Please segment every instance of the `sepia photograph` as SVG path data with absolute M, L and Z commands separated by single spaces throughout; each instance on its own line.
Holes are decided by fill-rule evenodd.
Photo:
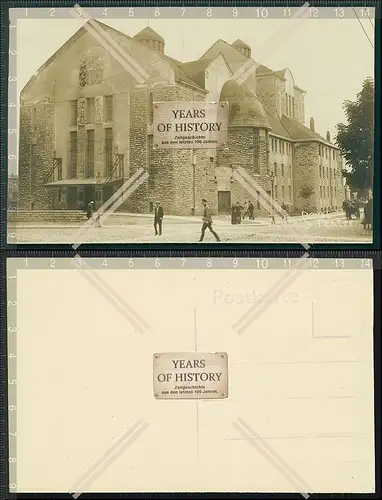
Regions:
M 245 18 L 239 8 L 219 17 L 219 8 L 186 10 L 154 9 L 144 17 L 135 9 L 85 9 L 76 6 L 72 9 L 11 9 L 10 96 L 15 96 L 9 107 L 8 244 L 141 243 L 239 243 L 373 243 L 374 126 L 374 9 L 362 9 L 246 8 Z

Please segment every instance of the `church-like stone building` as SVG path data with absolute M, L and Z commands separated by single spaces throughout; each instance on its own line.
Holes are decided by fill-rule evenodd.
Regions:
M 291 212 L 305 210 L 323 212 L 339 209 L 344 198 L 339 150 L 330 140 L 329 132 L 325 138 L 316 133 L 312 118 L 309 127 L 304 126 L 304 91 L 296 85 L 290 70 L 274 71 L 260 64 L 242 84 L 240 73 L 251 57 L 251 48 L 239 39 L 232 44 L 218 39 L 197 61 L 180 62 L 165 54 L 165 40 L 148 26 L 132 38 L 102 23 L 92 21 L 91 31 L 86 25 L 77 32 L 39 69 L 21 92 L 19 172 L 20 209 L 29 210 L 75 210 L 84 208 L 92 198 L 99 207 L 140 167 L 148 171 L 150 177 L 118 209 L 133 212 L 150 212 L 156 200 L 162 204 L 167 214 L 189 215 L 199 208 L 201 199 L 206 197 L 214 213 L 228 213 L 232 204 L 252 200 L 258 212 L 265 212 L 255 193 L 249 194 L 234 177 L 235 168 L 243 167 L 270 196 L 288 205 Z M 153 149 L 153 103 L 171 101 L 227 101 L 229 105 L 228 147 L 213 150 Z

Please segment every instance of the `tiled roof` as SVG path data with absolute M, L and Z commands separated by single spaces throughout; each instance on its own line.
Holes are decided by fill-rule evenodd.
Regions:
M 266 111 L 268 122 L 271 128 L 270 133 L 274 133 L 278 135 L 287 139 L 292 139 L 292 138 L 288 131 L 283 125 L 282 121 L 266 110 Z
M 287 130 L 291 138 L 295 140 L 314 139 L 322 141 L 328 144 L 332 144 L 326 140 L 326 139 L 316 132 L 313 131 L 298 121 L 292 118 L 282 115 L 281 119 L 281 123 L 283 127 Z

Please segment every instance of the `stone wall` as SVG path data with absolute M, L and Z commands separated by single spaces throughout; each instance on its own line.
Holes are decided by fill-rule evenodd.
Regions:
M 55 211 L 51 210 L 35 210 L 31 211 L 27 210 L 20 210 L 18 211 L 13 211 L 8 213 L 8 222 L 11 224 L 16 224 L 20 222 L 49 222 L 53 223 L 72 222 L 79 222 L 83 220 L 87 220 L 84 211 L 75 211 L 59 210 Z
M 48 175 L 53 166 L 53 160 L 55 153 L 55 139 L 54 135 L 55 129 L 54 104 L 48 97 L 43 102 L 39 101 L 30 105 L 21 103 L 20 121 L 19 162 L 19 186 L 20 208 L 41 210 L 51 208 L 52 196 L 51 192 L 45 185 L 48 179 Z M 35 185 L 32 185 L 31 179 L 32 171 L 32 149 L 35 154 Z
M 294 190 L 294 205 L 297 212 L 305 211 L 314 212 L 318 212 L 320 207 L 319 192 L 319 178 L 318 173 L 319 163 L 318 144 L 315 142 L 305 142 L 294 145 L 294 159 L 293 168 Z M 311 196 L 305 198 L 303 194 L 311 190 Z

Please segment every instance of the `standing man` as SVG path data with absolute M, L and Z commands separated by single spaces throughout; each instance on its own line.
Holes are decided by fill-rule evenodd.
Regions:
M 236 222 L 237 224 L 241 224 L 242 212 L 243 208 L 238 201 L 236 204 Z
M 252 220 L 254 220 L 254 206 L 252 202 L 253 201 L 249 201 L 248 208 L 249 219 Z
M 157 237 L 158 233 L 158 228 L 159 230 L 159 236 L 163 235 L 162 234 L 162 223 L 164 214 L 163 207 L 157 202 L 155 207 L 154 216 L 154 224 L 155 234 Z
M 214 236 L 219 243 L 220 239 L 217 233 L 213 230 L 212 225 L 212 216 L 211 211 L 207 204 L 207 200 L 206 199 L 202 199 L 202 201 L 204 208 L 202 220 L 203 222 L 201 231 L 200 242 L 203 241 L 207 227 Z

